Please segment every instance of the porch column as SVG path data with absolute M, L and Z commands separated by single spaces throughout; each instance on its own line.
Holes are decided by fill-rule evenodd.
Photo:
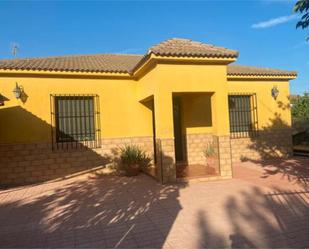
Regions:
M 176 172 L 175 159 L 174 142 L 173 119 L 173 114 L 172 93 L 159 93 L 154 96 L 155 127 L 156 137 L 156 143 L 157 169 L 158 179 L 163 183 L 172 182 L 176 182 Z
M 220 169 L 220 175 L 224 178 L 232 178 L 232 166 L 231 153 L 229 125 L 228 98 L 228 94 L 226 90 L 221 91 L 217 92 L 212 96 L 212 112 L 213 116 L 214 138 L 214 142 L 218 145 L 218 149 Z

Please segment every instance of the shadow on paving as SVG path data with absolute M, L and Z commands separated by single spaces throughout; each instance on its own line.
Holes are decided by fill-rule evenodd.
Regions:
M 279 189 L 274 189 L 269 192 L 236 180 L 208 183 L 194 183 L 190 186 L 177 184 L 173 185 L 160 185 L 147 176 L 143 175 L 134 178 L 116 177 L 104 177 L 96 179 L 85 179 L 71 180 L 61 184 L 57 183 L 42 184 L 40 188 L 37 186 L 25 188 L 23 192 L 7 195 L 6 200 L 1 197 L 0 215 L 0 248 L 28 248 L 39 247 L 70 248 L 74 247 L 85 248 L 218 248 L 300 248 L 309 247 L 309 241 L 307 237 L 309 230 L 309 212 L 308 208 L 309 192 L 302 191 L 294 192 L 286 192 Z
M 262 169 L 262 173 L 260 177 L 265 179 L 273 176 L 277 176 L 290 182 L 296 184 L 305 188 L 309 188 L 309 158 L 299 157 L 295 156 L 287 159 L 283 159 L 261 160 L 249 160 L 253 163 Z
M 0 247 L 74 247 L 94 247 L 123 248 L 150 247 L 161 248 L 172 225 L 181 207 L 178 201 L 180 185 L 176 186 L 163 186 L 157 183 L 147 176 L 134 177 L 136 178 L 114 177 L 105 177 L 93 180 L 86 180 L 74 182 L 55 188 L 55 185 L 46 185 L 42 193 L 35 193 L 30 187 L 21 200 L 12 202 L 8 202 L 0 207 L 1 216 L 0 221 L 0 232 L 1 236 Z
M 231 196 L 225 200 L 224 215 L 222 218 L 225 222 L 222 229 L 217 233 L 213 231 L 218 231 L 218 227 L 210 225 L 207 221 L 207 217 L 200 211 L 200 218 L 198 226 L 200 230 L 199 248 L 293 248 L 309 248 L 309 242 L 308 236 L 309 232 L 309 192 L 305 191 L 292 191 L 288 192 L 275 189 L 268 193 L 263 192 L 259 187 L 254 187 L 240 193 L 239 197 Z M 228 232 L 222 232 L 229 226 Z

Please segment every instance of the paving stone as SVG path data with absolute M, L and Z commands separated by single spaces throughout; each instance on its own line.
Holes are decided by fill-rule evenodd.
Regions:
M 309 218 L 309 192 L 297 178 L 273 175 L 263 178 L 264 168 L 258 163 L 251 165 L 245 163 L 234 166 L 235 179 L 215 182 L 194 182 L 186 184 L 160 185 L 148 176 L 142 175 L 133 178 L 109 177 L 90 179 L 82 177 L 51 183 L 0 191 L 0 248 L 18 248 L 22 247 L 33 248 L 140 248 L 228 248 L 232 247 L 277 248 L 308 248 Z M 273 167 L 283 162 L 268 163 Z M 309 161 L 298 161 L 306 166 Z M 290 165 L 290 160 L 284 163 Z

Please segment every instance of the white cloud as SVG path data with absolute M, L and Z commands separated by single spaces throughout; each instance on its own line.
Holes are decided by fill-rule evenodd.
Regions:
M 269 20 L 260 22 L 252 25 L 251 27 L 255 29 L 261 29 L 273 27 L 281 24 L 286 23 L 288 22 L 299 18 L 299 16 L 295 14 L 293 14 L 293 15 L 277 17 L 278 18 L 273 18 Z

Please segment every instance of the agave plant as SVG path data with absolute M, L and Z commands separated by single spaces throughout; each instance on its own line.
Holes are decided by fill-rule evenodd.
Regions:
M 139 147 L 135 145 L 125 145 L 124 147 L 120 149 L 120 157 L 122 164 L 127 176 L 133 176 L 138 174 L 142 169 L 143 168 L 149 166 L 150 160 L 150 159 L 143 150 Z

